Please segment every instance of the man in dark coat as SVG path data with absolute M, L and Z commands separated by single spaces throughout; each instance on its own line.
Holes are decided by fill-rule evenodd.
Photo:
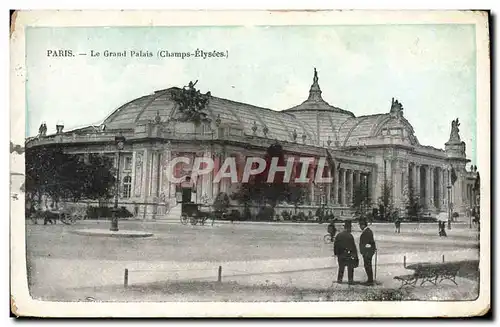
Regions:
M 373 277 L 372 260 L 373 256 L 376 251 L 376 246 L 374 238 L 373 233 L 369 227 L 367 227 L 367 222 L 364 220 L 360 220 L 359 225 L 362 231 L 360 238 L 360 242 L 359 246 L 360 248 L 360 252 L 363 257 L 363 261 L 365 270 L 367 275 L 367 280 L 365 284 L 369 285 L 373 285 L 374 281 Z
M 400 233 L 401 224 L 401 220 L 398 218 L 396 218 L 395 225 L 395 233 Z
M 334 242 L 334 255 L 337 256 L 338 262 L 338 275 L 337 282 L 342 283 L 345 269 L 347 266 L 348 272 L 348 283 L 353 285 L 354 268 L 358 266 L 359 258 L 358 260 L 357 249 L 355 243 L 354 238 L 351 233 L 351 222 L 349 221 L 344 224 L 344 231 L 338 234 Z

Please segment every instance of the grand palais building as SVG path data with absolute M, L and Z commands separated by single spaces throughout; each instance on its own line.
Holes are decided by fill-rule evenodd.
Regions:
M 447 212 L 450 199 L 454 211 L 463 214 L 477 200 L 473 190 L 476 173 L 466 169 L 465 143 L 461 141 L 458 131 L 458 120 L 453 122 L 449 139 L 444 146 L 444 150 L 420 144 L 411 125 L 404 116 L 402 104 L 393 99 L 388 99 L 387 110 L 375 115 L 357 116 L 352 112 L 335 107 L 323 100 L 316 70 L 307 100 L 282 112 L 221 98 L 211 95 L 206 110 L 209 121 L 198 124 L 177 120 L 177 104 L 172 99 L 172 93 L 179 88 L 161 90 L 130 101 L 113 111 L 100 126 L 91 126 L 64 132 L 64 126 L 58 124 L 56 134 L 43 133 L 27 140 L 27 147 L 44 146 L 59 144 L 69 153 L 89 154 L 98 153 L 112 156 L 117 163 L 119 157 L 120 181 L 119 201 L 121 206 L 127 206 L 141 219 L 162 219 L 180 214 L 176 200 L 177 185 L 169 181 L 166 171 L 167 162 L 178 156 L 196 157 L 201 156 L 222 160 L 232 156 L 238 161 L 244 161 L 246 157 L 263 156 L 271 145 L 277 142 L 283 147 L 286 156 L 305 157 L 331 157 L 327 171 L 334 181 L 328 184 L 308 183 L 304 208 L 313 209 L 324 204 L 335 212 L 336 217 L 349 211 L 355 185 L 361 182 L 367 183 L 371 200 L 380 198 L 383 182 L 392 184 L 391 196 L 395 207 L 404 209 L 409 187 L 413 187 L 427 213 Z M 202 175 L 196 185 L 197 190 L 194 202 L 211 203 L 221 191 L 229 195 L 240 187 L 227 178 L 213 184 L 214 173 Z M 118 135 L 125 137 L 124 149 L 118 152 L 114 138 Z M 452 168 L 457 178 L 452 188 L 450 179 Z M 166 215 L 164 207 L 172 208 Z

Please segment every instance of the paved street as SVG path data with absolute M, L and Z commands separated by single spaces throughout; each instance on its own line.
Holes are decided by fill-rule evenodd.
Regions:
M 224 223 L 216 222 L 214 226 L 185 226 L 178 223 L 162 223 L 120 222 L 121 230 L 140 230 L 154 233 L 153 237 L 144 239 L 83 236 L 70 233 L 71 229 L 107 229 L 108 222 L 82 222 L 73 226 L 61 225 L 27 225 L 27 247 L 32 276 L 33 295 L 51 298 L 81 296 L 78 290 L 93 289 L 90 294 L 98 292 L 95 288 L 123 285 L 124 268 L 129 269 L 129 285 L 171 281 L 216 281 L 218 267 L 223 266 L 223 280 L 249 286 L 269 284 L 308 289 L 324 289 L 332 286 L 332 271 L 336 270 L 336 261 L 332 256 L 332 245 L 323 243 L 323 237 L 326 233 L 326 224 L 266 224 Z M 394 234 L 393 225 L 373 224 L 373 229 L 378 248 L 378 280 L 385 287 L 397 287 L 393 278 L 394 274 L 404 274 L 403 256 L 407 256 L 407 263 L 427 261 L 440 262 L 444 253 L 446 261 L 478 259 L 477 232 L 464 224 L 454 226 L 446 238 L 437 237 L 437 227 L 432 224 L 403 225 L 401 234 Z M 356 279 L 362 281 L 365 277 L 361 267 L 356 270 Z M 359 241 L 359 231 L 354 231 L 354 238 Z

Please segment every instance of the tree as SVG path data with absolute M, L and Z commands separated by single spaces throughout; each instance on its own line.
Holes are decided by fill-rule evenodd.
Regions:
M 384 182 L 381 186 L 381 195 L 379 199 L 378 198 L 379 206 L 379 213 L 381 217 L 382 220 L 390 220 L 394 211 L 393 205 L 392 192 L 393 188 L 391 184 L 386 180 L 384 180 Z
M 110 199 L 113 195 L 113 191 L 116 186 L 116 179 L 113 172 L 113 160 L 104 156 L 95 154 L 91 154 L 89 157 L 89 163 L 85 165 L 85 177 L 86 182 L 84 188 L 84 193 L 85 197 L 93 200 L 104 199 Z
M 49 197 L 57 204 L 60 200 L 71 200 L 75 202 L 83 198 L 96 199 L 111 197 L 113 188 L 116 180 L 112 171 L 112 161 L 99 155 L 91 155 L 87 164 L 81 156 L 64 153 L 62 149 L 58 148 L 35 147 L 26 149 L 26 176 L 25 187 L 27 200 L 33 202 L 37 200 L 40 204 L 43 195 Z
M 297 186 L 284 182 L 284 172 L 276 172 L 272 181 L 268 181 L 269 169 L 273 158 L 277 158 L 277 166 L 285 166 L 284 152 L 282 146 L 276 142 L 268 148 L 264 157 L 266 163 L 265 170 L 261 173 L 251 177 L 248 182 L 241 185 L 238 191 L 233 194 L 233 199 L 237 200 L 241 203 L 248 204 L 255 203 L 262 207 L 267 204 L 274 208 L 280 201 L 290 201 L 291 199 L 295 202 L 298 202 L 302 196 L 301 191 Z
M 356 215 L 362 218 L 366 218 L 367 215 L 371 206 L 371 200 L 369 196 L 369 192 L 367 183 L 361 182 L 354 186 L 353 192 L 353 199 L 351 207 L 355 212 Z
M 421 203 L 420 198 L 416 193 L 413 187 L 409 187 L 406 199 L 406 203 L 407 213 L 409 218 L 414 221 L 418 221 L 422 213 L 423 207 Z
M 182 89 L 174 91 L 171 96 L 173 100 L 178 106 L 178 110 L 182 115 L 180 120 L 193 122 L 197 127 L 204 121 L 208 121 L 209 119 L 204 111 L 208 103 L 211 96 L 210 91 L 205 94 L 201 94 L 199 90 L 194 87 L 198 81 L 194 83 L 189 81 L 189 85 L 184 87 Z
M 304 202 L 306 194 L 306 189 L 303 185 L 299 184 L 288 184 L 287 202 L 294 204 L 294 213 L 296 214 L 298 209 Z

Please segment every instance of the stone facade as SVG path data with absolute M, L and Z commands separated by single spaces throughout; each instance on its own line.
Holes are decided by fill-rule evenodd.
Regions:
M 169 95 L 175 88 L 160 91 L 127 103 L 108 116 L 100 127 L 91 126 L 67 132 L 59 125 L 55 135 L 42 134 L 27 141 L 27 147 L 60 144 L 70 153 L 103 153 L 120 159 L 120 178 L 130 177 L 127 184 L 121 183 L 120 203 L 129 207 L 144 219 L 154 219 L 163 217 L 165 206 L 176 204 L 176 185 L 169 180 L 166 172 L 168 163 L 177 156 L 206 157 L 220 162 L 231 156 L 243 161 L 248 156 L 262 156 L 270 145 L 279 141 L 288 157 L 329 157 L 327 171 L 334 181 L 325 185 L 309 183 L 307 205 L 311 207 L 325 205 L 337 211 L 348 211 L 356 185 L 362 182 L 368 185 L 370 198 L 375 202 L 381 197 L 381 185 L 388 182 L 392 187 L 392 201 L 397 208 L 405 208 L 409 188 L 413 188 L 425 209 L 430 212 L 447 211 L 449 202 L 455 211 L 461 213 L 476 202 L 473 186 L 476 173 L 466 169 L 465 143 L 460 140 L 458 119 L 453 121 L 450 139 L 443 150 L 419 144 L 411 125 L 404 117 L 402 104 L 393 99 L 388 113 L 357 117 L 351 112 L 332 106 L 322 99 L 318 75 L 316 70 L 308 99 L 298 106 L 280 112 L 211 96 L 207 108 L 210 121 L 197 126 L 192 123 L 179 121 L 176 106 Z M 213 184 L 214 173 L 205 175 L 196 183 L 197 191 L 192 201 L 210 204 L 220 192 L 232 193 L 239 187 L 227 178 Z M 126 139 L 124 149 L 118 154 L 114 139 L 120 132 Z M 456 182 L 451 186 L 452 174 L 456 175 Z M 315 174 L 316 166 L 310 173 Z

